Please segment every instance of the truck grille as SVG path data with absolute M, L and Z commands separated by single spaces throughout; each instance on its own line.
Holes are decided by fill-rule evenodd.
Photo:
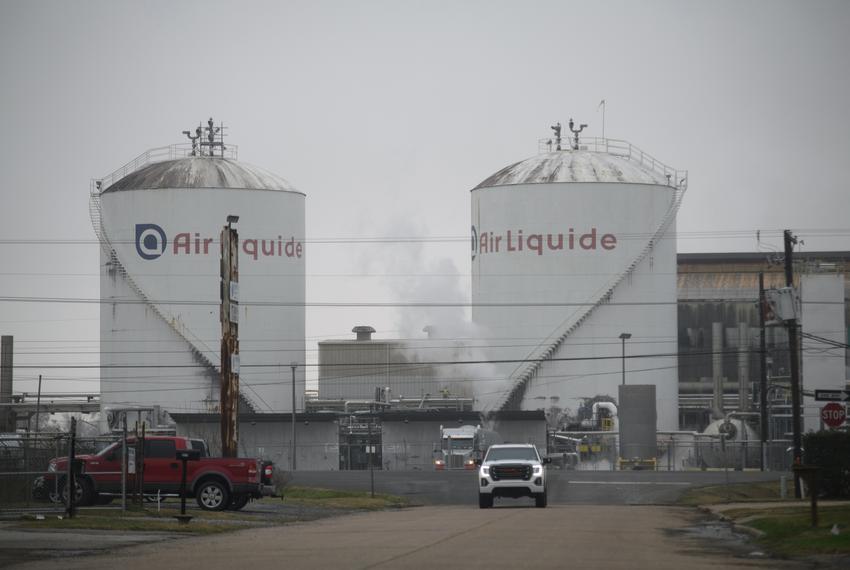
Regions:
M 532 469 L 531 465 L 503 465 L 505 464 L 492 466 L 490 471 L 491 477 L 495 480 L 530 480 L 532 473 Z
M 448 468 L 453 469 L 459 469 L 464 468 L 465 456 L 461 455 L 448 455 L 447 460 L 448 458 Z

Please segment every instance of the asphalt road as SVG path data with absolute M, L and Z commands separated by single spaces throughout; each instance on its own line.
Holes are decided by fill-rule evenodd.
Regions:
M 204 570 L 282 567 L 302 569 L 370 569 L 381 568 L 428 569 L 438 567 L 487 568 L 551 568 L 687 570 L 777 568 L 801 568 L 797 564 L 763 557 L 741 540 L 729 535 L 710 541 L 700 536 L 706 531 L 705 518 L 692 508 L 649 506 L 562 505 L 541 509 L 513 505 L 484 510 L 466 506 L 436 506 L 358 514 L 294 525 L 245 530 L 223 536 L 205 536 L 136 546 L 93 556 L 60 558 L 15 565 L 14 569 L 67 570 L 137 570 L 190 567 Z
M 684 491 L 695 486 L 718 485 L 760 481 L 777 481 L 782 474 L 774 472 L 741 471 L 701 471 L 679 472 L 637 471 L 593 471 L 547 470 L 550 504 L 561 505 L 573 504 L 630 505 L 673 504 Z M 421 472 L 374 471 L 374 492 L 402 496 L 417 504 L 432 505 L 477 505 L 476 471 L 419 471 Z M 291 480 L 293 484 L 337 489 L 370 490 L 370 473 L 366 471 L 343 472 L 335 471 L 298 471 Z M 502 502 L 513 502 L 511 498 Z

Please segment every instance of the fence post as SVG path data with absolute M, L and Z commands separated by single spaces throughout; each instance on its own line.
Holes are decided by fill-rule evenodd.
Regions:
M 28 472 L 32 471 L 30 458 L 29 449 L 32 444 L 32 435 L 28 428 L 23 443 L 23 471 Z M 29 507 L 32 493 L 32 480 L 29 476 L 25 476 L 27 481 L 24 488 L 26 506 Z
M 74 465 L 75 459 L 76 433 L 76 418 L 72 417 L 70 431 L 66 481 L 67 482 L 66 501 L 67 504 L 66 511 L 69 518 L 73 518 L 75 513 L 75 499 L 76 491 Z
M 121 481 L 122 489 L 122 511 L 126 511 L 126 493 L 127 471 L 128 462 L 127 451 L 127 423 L 126 412 L 123 418 L 122 447 L 121 446 L 122 466 Z
M 55 440 L 55 451 L 53 456 L 57 458 L 61 456 L 61 451 L 60 447 L 61 436 L 56 436 L 54 442 Z M 59 492 L 59 488 L 58 484 L 59 478 L 58 474 L 53 478 L 54 492 L 54 497 L 56 498 L 56 502 L 58 502 Z

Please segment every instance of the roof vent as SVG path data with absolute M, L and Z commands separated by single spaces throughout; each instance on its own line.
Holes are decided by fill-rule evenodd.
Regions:
M 360 326 L 355 326 L 352 330 L 352 332 L 356 333 L 356 341 L 367 341 L 371 340 L 371 335 L 376 332 L 374 328 L 370 326 L 362 325 Z

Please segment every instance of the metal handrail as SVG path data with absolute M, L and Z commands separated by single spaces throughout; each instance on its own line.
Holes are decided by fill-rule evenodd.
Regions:
M 579 150 L 610 154 L 636 163 L 667 178 L 669 185 L 678 188 L 687 186 L 688 170 L 678 170 L 658 160 L 638 147 L 625 140 L 603 138 L 599 137 L 579 137 Z M 557 151 L 554 147 L 553 138 L 538 139 L 538 151 L 542 153 L 547 152 L 571 152 L 573 140 L 565 138 L 561 141 L 562 151 Z
M 222 151 L 223 156 L 200 155 L 196 147 L 189 143 L 178 143 L 171 145 L 149 149 L 114 171 L 98 179 L 94 183 L 100 183 L 98 190 L 103 191 L 126 176 L 152 163 L 191 157 L 208 158 L 224 158 L 238 160 L 238 145 L 227 145 Z

